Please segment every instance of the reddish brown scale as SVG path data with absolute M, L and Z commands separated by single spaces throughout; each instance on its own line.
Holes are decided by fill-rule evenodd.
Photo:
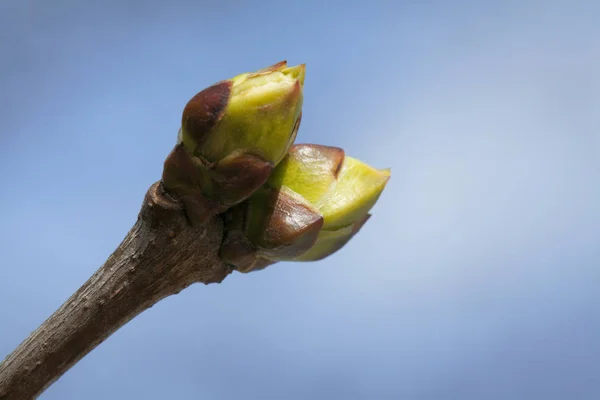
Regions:
M 207 177 L 202 174 L 202 170 L 195 164 L 189 153 L 182 144 L 178 144 L 165 160 L 162 179 L 164 185 L 170 193 L 177 196 L 184 206 L 185 212 L 193 225 L 200 226 L 210 218 L 220 212 L 224 211 L 224 207 L 219 204 L 215 199 L 210 199 L 205 196 L 201 189 L 210 183 Z
M 240 150 L 231 154 L 215 165 L 212 175 L 212 179 L 216 183 L 215 188 L 215 194 L 221 201 L 223 205 L 230 206 L 237 204 L 242 200 L 248 197 L 265 183 L 271 174 L 274 168 L 273 164 L 254 154 L 244 153 L 245 150 Z
M 267 198 L 264 206 L 267 212 L 259 229 L 259 237 L 254 237 L 250 240 L 246 235 L 246 225 L 244 221 L 250 211 L 248 203 L 243 203 L 227 211 L 224 216 L 226 234 L 220 252 L 221 258 L 240 272 L 248 272 L 262 269 L 275 262 L 270 259 L 285 260 L 292 260 L 300 256 L 314 246 L 324 222 L 323 217 L 313 209 L 297 199 L 279 190 L 265 189 Z
M 186 134 L 193 139 L 197 146 L 200 146 L 205 142 L 206 136 L 215 125 L 222 118 L 230 97 L 233 82 L 229 80 L 217 83 L 203 90 L 195 95 L 187 104 L 184 109 L 182 116 L 182 127 Z
M 263 228 L 263 235 L 256 244 L 262 254 L 282 260 L 295 258 L 305 253 L 314 245 L 324 222 L 322 215 L 303 203 L 281 191 L 275 190 L 269 190 L 267 206 L 270 212 Z
M 313 144 L 296 144 L 291 146 L 288 154 L 296 159 L 301 160 L 305 164 L 310 164 L 327 165 L 334 177 L 337 178 L 341 169 L 345 157 L 345 153 L 343 149 L 337 147 Z

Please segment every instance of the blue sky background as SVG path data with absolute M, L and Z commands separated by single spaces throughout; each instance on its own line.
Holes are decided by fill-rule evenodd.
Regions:
M 342 252 L 314 264 L 281 264 L 260 273 L 230 276 L 220 285 L 195 285 L 143 313 L 82 360 L 40 398 L 46 399 L 600 399 L 600 78 L 600 3 L 592 1 L 503 1 L 353 2 L 131 1 L 3 0 L 0 4 L 0 250 L 0 359 L 10 352 L 100 266 L 133 225 L 146 189 L 160 177 L 162 162 L 174 144 L 182 108 L 190 97 L 211 83 L 285 59 L 294 64 L 307 62 L 304 116 L 298 141 L 337 145 L 373 166 L 392 168 L 393 177 L 366 227 Z

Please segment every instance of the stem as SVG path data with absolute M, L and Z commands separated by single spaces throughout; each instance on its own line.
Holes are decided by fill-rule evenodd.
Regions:
M 99 270 L 52 315 L 8 356 L 0 365 L 0 400 L 33 400 L 82 358 L 127 322 L 165 297 L 175 294 L 195 282 L 220 283 L 231 271 L 219 258 L 218 253 L 222 238 L 222 221 L 217 217 L 201 228 L 192 228 L 180 204 L 163 191 L 161 183 L 157 182 L 148 191 L 137 221 L 120 245 Z

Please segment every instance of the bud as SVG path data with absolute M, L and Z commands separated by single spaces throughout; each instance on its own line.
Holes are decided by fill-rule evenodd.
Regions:
M 263 188 L 243 203 L 228 212 L 226 219 L 226 235 L 221 254 L 224 260 L 243 272 L 256 270 L 278 261 L 313 261 L 323 259 L 343 247 L 360 229 L 370 217 L 369 211 L 377 201 L 390 177 L 390 170 L 378 170 L 356 159 L 346 156 L 341 148 L 316 145 L 293 145 L 287 156 L 275 169 Z
M 285 61 L 252 73 L 245 73 L 213 85 L 195 95 L 184 108 L 177 144 L 165 162 L 163 174 L 163 184 L 167 191 L 177 195 L 182 201 L 191 220 L 200 224 L 208 218 L 244 200 L 265 183 L 276 165 L 281 161 L 294 141 L 300 124 L 303 98 L 304 64 L 290 68 Z

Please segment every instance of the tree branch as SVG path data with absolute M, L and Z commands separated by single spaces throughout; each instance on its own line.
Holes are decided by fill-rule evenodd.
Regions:
M 214 218 L 200 229 L 191 226 L 180 204 L 163 191 L 161 182 L 157 182 L 148 190 L 136 223 L 119 246 L 100 269 L 50 317 L 10 354 L 0 365 L 0 400 L 27 400 L 35 398 L 83 357 L 127 322 L 165 297 L 176 294 L 193 283 L 200 282 L 207 284 L 221 282 L 232 270 L 219 259 L 218 253 L 222 241 L 223 227 L 220 217 Z

